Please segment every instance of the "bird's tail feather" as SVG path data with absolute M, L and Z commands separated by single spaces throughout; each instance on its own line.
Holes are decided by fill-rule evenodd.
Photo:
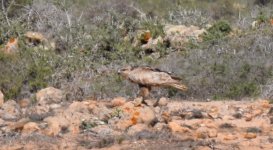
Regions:
M 183 91 L 187 91 L 188 89 L 188 87 L 182 84 L 178 83 L 172 83 L 174 84 L 170 84 L 170 86 Z

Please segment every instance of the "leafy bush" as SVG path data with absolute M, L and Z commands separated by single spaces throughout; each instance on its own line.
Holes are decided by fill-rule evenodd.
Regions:
M 213 26 L 208 29 L 206 33 L 204 33 L 203 37 L 204 41 L 210 41 L 223 38 L 224 37 L 229 34 L 232 30 L 232 29 L 228 22 L 226 21 L 221 20 L 221 21 L 216 22 Z

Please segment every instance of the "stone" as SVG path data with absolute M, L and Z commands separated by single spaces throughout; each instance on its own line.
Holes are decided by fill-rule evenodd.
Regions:
M 245 114 L 244 118 L 245 116 L 245 121 L 251 121 L 253 117 L 251 114 Z
M 3 106 L 4 102 L 4 96 L 2 92 L 0 90 L 0 108 Z
M 37 123 L 33 122 L 29 122 L 27 123 L 23 126 L 22 133 L 23 134 L 30 134 L 40 130 L 40 129 Z
M 21 110 L 19 105 L 13 100 L 9 100 L 3 104 L 2 109 L 3 110 L 0 114 L 0 115 L 3 120 L 10 121 L 14 121 L 18 120 L 21 116 Z
M 148 104 L 146 105 L 153 107 L 155 105 L 156 101 L 155 99 L 146 99 L 145 101 L 144 99 L 144 104 Z
M 149 107 L 144 107 L 139 110 L 140 115 L 139 113 L 139 118 L 141 122 L 147 125 L 150 125 L 156 118 L 154 111 Z
M 236 140 L 238 137 L 235 135 L 228 133 L 230 134 L 225 134 L 223 138 L 223 140 L 229 141 L 232 140 Z
M 117 122 L 115 126 L 115 128 L 119 130 L 124 131 L 130 127 L 130 126 L 134 125 L 134 122 L 130 120 L 122 120 L 118 122 Z
M 185 44 L 191 40 L 202 41 L 201 36 L 205 31 L 205 29 L 200 29 L 199 27 L 195 26 L 190 26 L 188 27 L 184 25 L 166 25 L 164 28 L 165 35 L 165 40 L 169 42 L 171 47 L 179 49 L 180 48 L 182 48 Z
M 20 120 L 9 125 L 9 129 L 13 131 L 18 131 L 16 132 L 21 131 L 22 131 L 23 128 L 25 124 L 26 124 L 30 121 L 29 120 L 28 118 L 24 118 Z
M 156 131 L 161 131 L 168 126 L 166 125 L 168 124 L 162 123 L 158 122 L 160 123 L 155 124 L 154 129 L 158 130 Z
M 51 115 L 52 115 L 53 112 L 51 111 L 49 106 L 47 105 L 35 105 L 37 106 L 33 106 L 27 109 L 26 113 L 29 118 L 34 121 L 41 121 L 45 118 Z
M 64 96 L 62 91 L 53 87 L 50 87 L 43 89 L 37 92 L 36 95 L 36 99 L 38 103 L 38 104 L 43 105 L 55 103 L 59 103 L 63 100 Z
M 262 114 L 264 112 L 260 109 L 255 109 L 257 110 L 254 110 L 252 114 L 253 114 L 254 117 L 256 117 Z
M 248 139 L 252 139 L 257 137 L 257 134 L 256 133 L 248 132 L 245 134 L 244 133 L 244 138 Z
M 196 138 L 203 139 L 209 138 L 208 137 L 208 129 L 205 127 L 201 127 L 197 129 L 196 132 Z
M 168 99 L 164 97 L 163 97 L 159 99 L 158 104 L 160 106 L 167 106 L 168 102 Z
M 42 33 L 29 31 L 27 32 L 26 32 L 24 36 L 25 36 L 26 40 L 27 43 L 32 45 L 36 45 L 35 46 L 45 41 L 46 41 L 46 39 Z
M 48 126 L 45 130 L 44 133 L 49 136 L 55 136 L 59 134 L 62 130 L 67 129 L 68 129 L 69 125 L 69 123 L 66 119 L 62 117 L 55 116 L 53 117 L 48 117 L 43 120 L 48 124 Z
M 178 132 L 179 133 L 185 133 L 190 132 L 190 129 L 189 129 L 185 127 L 180 126 L 178 123 L 174 122 L 169 122 L 168 125 L 169 129 L 174 133 Z
M 114 107 L 121 106 L 125 104 L 126 103 L 126 99 L 123 97 L 116 97 L 118 98 L 114 98 L 111 102 L 111 105 Z
M 164 41 L 162 37 L 160 36 L 155 39 L 150 38 L 147 43 L 141 46 L 142 49 L 145 50 L 151 50 L 152 52 L 156 52 L 157 48 L 157 47 L 159 44 L 163 44 L 163 40 Z
M 216 138 L 218 134 L 217 130 L 215 129 L 212 129 L 208 130 L 208 136 L 211 138 Z
M 271 107 L 271 106 L 268 100 L 261 100 L 260 103 L 263 108 L 267 109 Z
M 31 100 L 26 98 L 24 99 L 22 99 L 18 101 L 18 103 L 21 108 L 25 108 L 29 106 L 30 106 L 31 102 Z
M 101 137 L 107 137 L 112 135 L 114 131 L 115 130 L 112 130 L 109 126 L 105 125 L 101 125 L 91 128 L 91 131 L 97 134 Z
M 130 127 L 129 128 L 127 133 L 130 135 L 133 135 L 142 131 L 147 130 L 148 130 L 148 126 L 145 124 L 138 124 L 134 125 Z
M 141 105 L 143 102 L 143 98 L 141 97 L 137 97 L 139 98 L 134 99 L 133 104 L 134 102 L 134 106 L 141 106 Z

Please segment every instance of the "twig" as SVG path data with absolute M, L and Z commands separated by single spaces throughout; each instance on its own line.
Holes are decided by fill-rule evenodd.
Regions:
M 2 7 L 2 11 L 4 15 L 7 22 L 8 26 L 10 26 L 10 22 L 8 16 L 4 3 L 4 0 L 1 0 Z
M 67 18 L 67 20 L 69 28 L 71 27 L 71 19 L 68 13 L 68 11 L 65 11 Z

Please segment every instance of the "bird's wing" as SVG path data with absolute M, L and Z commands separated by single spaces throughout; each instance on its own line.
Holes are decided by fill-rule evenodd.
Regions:
M 165 72 L 160 72 L 162 71 L 155 70 L 149 67 L 138 67 L 140 68 L 136 68 L 130 72 L 129 76 L 128 76 L 129 78 L 132 82 L 144 85 L 148 85 L 157 86 L 163 85 L 171 83 L 175 83 L 179 82 L 177 80 L 172 78 L 172 76 Z

